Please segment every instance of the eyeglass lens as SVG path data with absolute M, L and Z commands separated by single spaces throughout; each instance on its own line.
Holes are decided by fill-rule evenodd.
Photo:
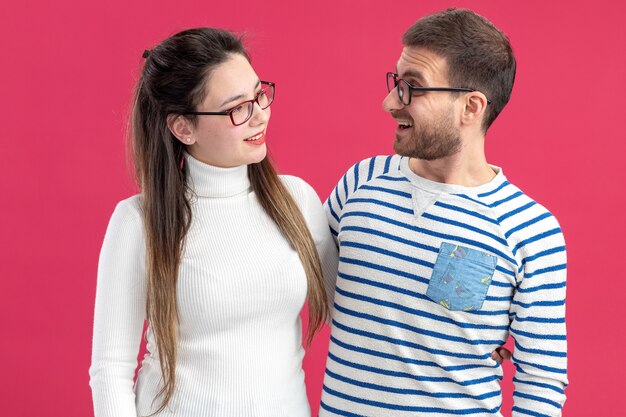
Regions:
M 387 86 L 388 92 L 391 92 L 396 86 L 396 84 L 394 74 L 389 72 L 388 74 L 387 72 Z
M 247 101 L 236 107 L 229 112 L 234 125 L 240 125 L 249 120 L 252 115 L 254 108 L 254 102 L 255 100 L 259 104 L 260 108 L 264 110 L 270 106 L 274 97 L 274 85 L 266 85 L 259 93 L 254 101 Z
M 397 78 L 397 76 L 393 73 L 387 73 L 387 84 L 388 92 L 390 92 L 395 88 L 397 89 L 397 93 L 400 100 L 403 104 L 407 105 L 407 100 L 410 96 L 407 84 L 401 80 Z

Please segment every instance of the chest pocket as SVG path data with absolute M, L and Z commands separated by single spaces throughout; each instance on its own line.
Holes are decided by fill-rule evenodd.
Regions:
M 426 295 L 435 302 L 450 310 L 459 311 L 477 310 L 481 309 L 493 277 L 497 262 L 497 257 L 481 251 L 449 243 L 443 242 L 440 248 L 427 291 Z

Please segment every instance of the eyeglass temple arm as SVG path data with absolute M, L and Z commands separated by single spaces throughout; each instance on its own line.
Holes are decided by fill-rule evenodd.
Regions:
M 481 91 L 473 89 L 467 88 L 442 87 L 417 87 L 409 85 L 410 91 L 439 91 L 462 92 L 479 92 Z M 487 97 L 487 103 L 490 104 L 493 103 Z M 396 79 L 397 83 L 398 81 L 397 77 Z
M 183 113 L 186 115 L 229 115 L 229 112 L 204 112 L 192 111 L 194 112 L 189 112 Z

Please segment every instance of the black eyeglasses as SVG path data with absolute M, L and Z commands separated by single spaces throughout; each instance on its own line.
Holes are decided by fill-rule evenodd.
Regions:
M 241 102 L 232 108 L 228 110 L 220 112 L 199 112 L 197 111 L 184 113 L 187 115 L 226 115 L 230 116 L 232 124 L 236 126 L 246 123 L 252 116 L 255 102 L 259 105 L 262 110 L 268 108 L 273 102 L 275 94 L 275 83 L 266 81 L 260 81 L 262 86 L 261 90 L 254 99 Z
M 411 102 L 411 98 L 414 92 L 440 91 L 457 92 L 473 92 L 478 90 L 467 88 L 437 87 L 417 87 L 412 85 L 403 79 L 399 78 L 397 73 L 388 72 L 386 76 L 388 92 L 390 92 L 395 88 L 397 89 L 397 93 L 400 100 L 404 105 L 409 105 Z M 491 102 L 488 98 L 486 103 L 491 104 Z

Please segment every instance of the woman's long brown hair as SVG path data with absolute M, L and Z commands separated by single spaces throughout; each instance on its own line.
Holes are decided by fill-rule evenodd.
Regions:
M 174 393 L 178 335 L 177 279 L 186 237 L 192 221 L 192 207 L 189 199 L 188 174 L 182 162 L 186 147 L 173 136 L 167 126 L 167 116 L 181 115 L 193 110 L 204 99 L 207 79 L 215 68 L 234 54 L 240 54 L 249 59 L 240 39 L 227 31 L 208 28 L 200 28 L 183 31 L 167 39 L 152 50 L 145 53 L 146 60 L 136 89 L 131 118 L 131 144 L 136 177 L 140 188 L 146 244 L 147 299 L 146 312 L 149 325 L 155 337 L 163 384 L 155 400 L 160 397 L 161 402 L 154 415 L 166 408 Z M 266 158 L 261 163 L 248 165 L 248 175 L 259 202 L 269 216 L 277 225 L 298 254 L 307 276 L 307 293 L 309 309 L 309 322 L 306 340 L 308 344 L 328 315 L 329 311 L 318 253 L 303 216 L 292 197 L 277 175 L 270 161 Z M 190 122 L 195 123 L 195 118 L 189 117 Z

